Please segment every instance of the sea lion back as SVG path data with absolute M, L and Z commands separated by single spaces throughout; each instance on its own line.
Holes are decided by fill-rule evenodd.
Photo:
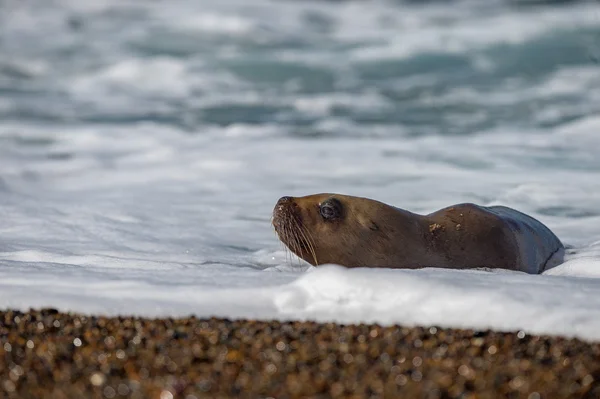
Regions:
M 518 261 L 520 265 L 517 269 L 533 274 L 538 274 L 563 262 L 564 254 L 564 247 L 562 243 L 552 231 L 537 219 L 511 208 L 503 206 L 492 206 L 483 208 L 494 214 L 503 220 L 508 226 L 515 236 L 518 249 Z

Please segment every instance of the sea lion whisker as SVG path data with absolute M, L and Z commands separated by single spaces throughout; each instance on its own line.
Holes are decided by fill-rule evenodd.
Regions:
M 300 226 L 300 230 L 305 240 L 305 243 L 310 251 L 312 255 L 315 262 L 315 266 L 318 265 L 318 262 L 315 249 L 314 248 L 314 242 L 310 233 L 308 229 L 304 226 Z
M 297 251 L 297 247 L 296 238 L 289 218 L 285 218 L 281 225 L 283 230 L 282 232 L 283 240 L 288 250 L 291 254 L 295 254 Z M 292 258 L 289 259 L 292 261 Z
M 310 233 L 306 227 L 296 221 L 296 225 L 297 231 L 300 236 L 299 238 L 304 247 L 309 251 L 312 256 L 314 261 L 316 266 L 318 263 L 314 247 L 314 243 L 311 239 Z
M 295 220 L 295 224 L 292 228 L 293 236 L 294 247 L 295 251 L 293 252 L 297 255 L 298 259 L 298 264 L 300 265 L 301 264 L 300 259 L 300 255 L 302 252 L 302 241 L 299 235 L 300 231 L 299 225 Z
M 302 230 L 302 229 L 301 225 L 296 222 L 295 224 L 295 228 L 294 229 L 297 240 L 297 244 L 298 244 L 300 250 L 305 249 L 307 249 L 302 247 L 308 247 L 307 243 L 306 238 Z
M 289 222 L 288 224 L 287 221 L 283 224 L 283 235 L 285 239 L 286 243 L 286 260 L 289 254 L 289 259 L 290 263 L 293 263 L 294 247 L 294 245 L 292 237 L 289 226 Z
M 311 253 L 315 250 L 311 246 L 311 244 L 304 232 L 303 226 L 295 219 L 293 219 L 293 229 L 297 247 L 297 252 L 299 265 L 301 265 L 300 261 L 302 258 L 301 254 L 304 250 L 308 249 Z

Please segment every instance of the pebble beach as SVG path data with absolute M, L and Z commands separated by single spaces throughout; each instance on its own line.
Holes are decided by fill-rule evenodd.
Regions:
M 237 397 L 260 398 L 338 397 L 357 398 L 381 397 L 412 398 L 600 398 L 600 344 L 558 337 L 528 335 L 522 332 L 504 333 L 499 332 L 359 324 L 345 325 L 326 323 L 184 318 L 172 319 L 151 319 L 128 317 L 102 317 L 59 312 L 53 309 L 0 312 L 0 372 L 2 397 L 11 398 L 198 398 L 222 398 Z

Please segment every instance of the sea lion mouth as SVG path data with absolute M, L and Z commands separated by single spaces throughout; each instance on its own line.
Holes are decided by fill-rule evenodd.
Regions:
M 314 265 L 318 264 L 314 248 L 314 243 L 311 235 L 308 230 L 303 224 L 299 207 L 292 197 L 282 197 L 275 206 L 273 211 L 272 224 L 279 238 L 289 250 L 301 258 Z

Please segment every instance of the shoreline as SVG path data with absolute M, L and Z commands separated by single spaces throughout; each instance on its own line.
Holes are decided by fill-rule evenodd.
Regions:
M 0 369 L 3 398 L 40 398 L 168 398 L 237 397 L 339 397 L 490 398 L 494 397 L 555 398 L 600 397 L 600 343 L 560 337 L 429 327 L 380 326 L 373 324 L 342 325 L 331 323 L 182 318 L 108 317 L 59 312 L 53 309 L 26 311 L 0 311 Z

